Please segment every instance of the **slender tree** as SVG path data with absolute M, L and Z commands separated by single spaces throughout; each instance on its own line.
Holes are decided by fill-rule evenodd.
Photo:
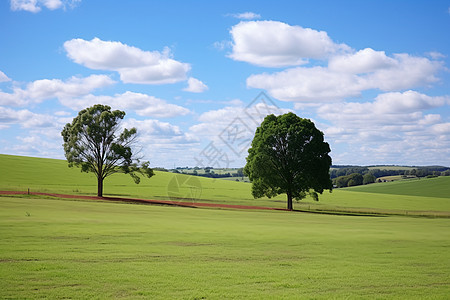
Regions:
M 115 173 L 125 173 L 130 175 L 137 184 L 140 182 L 140 177 L 136 174 L 139 173 L 149 178 L 154 175 L 153 170 L 149 166 L 149 162 L 145 162 L 139 165 L 139 161 L 132 149 L 135 143 L 137 134 L 136 128 L 124 129 L 119 135 L 120 121 L 125 117 L 125 112 L 118 110 L 111 111 L 109 106 L 97 104 L 91 107 L 81 110 L 71 123 L 66 124 L 61 133 L 63 137 L 65 155 L 70 167 L 76 166 L 81 168 L 81 172 L 93 172 L 97 178 L 98 187 L 97 196 L 103 197 L 103 182 L 105 178 Z
M 332 184 L 329 173 L 331 165 L 331 157 L 327 154 L 331 151 L 328 143 L 324 142 L 323 133 L 317 129 L 312 121 L 298 117 L 293 113 L 288 113 L 280 116 L 268 115 L 257 129 L 252 143 L 244 170 L 252 182 L 252 193 L 255 198 L 259 198 L 263 196 L 272 197 L 282 193 L 287 193 L 287 209 L 293 210 L 292 199 L 300 200 L 309 193 L 313 198 L 318 201 L 318 193 L 322 193 L 326 189 L 332 190 Z

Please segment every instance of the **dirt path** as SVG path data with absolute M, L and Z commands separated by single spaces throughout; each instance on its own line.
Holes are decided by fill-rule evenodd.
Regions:
M 194 201 L 190 202 L 174 200 L 159 200 L 141 199 L 131 198 L 109 197 L 86 196 L 80 195 L 73 195 L 63 194 L 49 193 L 31 192 L 29 193 L 25 191 L 0 191 L 0 195 L 24 195 L 29 194 L 34 195 L 49 196 L 53 197 L 75 199 L 96 200 L 100 200 L 115 201 L 137 203 L 167 205 L 189 207 L 202 207 L 221 208 L 242 209 L 265 210 L 277 210 L 286 211 L 286 209 L 257 206 L 232 205 L 224 204 L 209 203 L 195 202 Z

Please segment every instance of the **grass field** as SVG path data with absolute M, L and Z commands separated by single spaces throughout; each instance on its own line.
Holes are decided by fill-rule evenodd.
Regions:
M 394 195 L 401 195 L 422 196 L 442 198 L 450 198 L 450 177 L 447 177 L 412 179 L 401 181 L 383 183 L 352 187 L 347 189 L 349 191 L 359 191 L 373 193 L 378 193 Z
M 362 298 L 447 299 L 450 292 L 450 177 L 376 184 L 336 190 L 322 195 L 319 203 L 309 199 L 295 204 L 295 208 L 328 213 L 324 214 L 298 212 L 216 209 L 204 209 L 132 204 L 94 200 L 72 200 L 32 195 L 0 196 L 0 299 L 56 298 L 153 299 L 219 299 Z M 251 184 L 158 172 L 156 176 L 137 185 L 126 175 L 114 175 L 105 181 L 105 195 L 126 197 L 164 199 L 189 198 L 194 201 L 279 207 L 285 207 L 285 197 L 253 200 L 250 193 Z M 67 167 L 66 161 L 0 155 L 0 190 L 31 190 L 41 192 L 96 195 L 96 184 L 94 176 Z
M 437 178 L 376 184 L 335 190 L 331 193 L 325 192 L 320 198 L 319 203 L 307 198 L 298 203 L 294 203 L 294 208 L 306 210 L 344 211 L 370 213 L 405 214 L 440 216 L 450 216 L 450 176 Z M 192 201 L 261 206 L 266 206 L 280 208 L 286 208 L 286 199 L 284 194 L 272 199 L 263 198 L 254 200 L 251 194 L 251 184 L 239 182 L 190 176 L 165 172 L 156 172 L 155 176 L 150 179 L 143 179 L 139 185 L 134 184 L 129 176 L 121 174 L 115 174 L 105 180 L 104 194 L 108 196 L 131 197 L 149 199 L 167 199 L 186 198 Z M 19 190 L 26 191 L 29 187 L 31 191 L 91 195 L 96 195 L 96 179 L 92 174 L 82 173 L 76 168 L 68 168 L 66 161 L 60 160 L 4 155 L 0 155 L 0 190 Z
M 447 299 L 450 292 L 450 220 L 400 217 L 366 217 L 325 215 L 294 212 L 216 210 L 53 199 L 24 197 L 0 197 L 0 276 L 0 299 L 45 298 L 51 299 L 72 298 L 137 299 L 141 298 L 164 299 L 223 299 L 338 298 L 360 298 Z

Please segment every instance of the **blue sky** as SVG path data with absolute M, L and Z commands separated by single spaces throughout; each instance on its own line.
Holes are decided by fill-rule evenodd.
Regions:
M 267 113 L 279 114 L 291 111 L 302 117 L 312 119 L 330 144 L 333 164 L 355 164 L 450 165 L 450 1 L 160 1 L 13 0 L 0 2 L 0 153 L 64 159 L 60 130 L 83 108 L 99 103 L 127 112 L 122 126 L 138 128 L 141 154 L 153 165 L 165 167 L 186 166 L 240 167 L 245 164 L 246 152 L 256 127 Z

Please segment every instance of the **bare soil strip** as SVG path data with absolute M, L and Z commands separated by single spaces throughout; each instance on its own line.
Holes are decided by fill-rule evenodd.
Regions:
M 27 195 L 25 194 L 47 196 L 61 198 L 75 199 L 96 200 L 119 201 L 123 202 L 140 203 L 148 204 L 165 205 L 179 206 L 188 207 L 192 207 L 196 208 L 201 207 L 222 208 L 239 209 L 267 210 L 274 210 L 287 211 L 286 209 L 256 206 L 232 205 L 225 204 L 209 203 L 196 202 L 193 200 L 190 202 L 174 200 L 161 200 L 141 199 L 131 198 L 109 197 L 86 196 L 80 195 L 70 195 L 66 194 L 46 193 L 34 192 L 20 191 L 0 191 L 0 195 Z

